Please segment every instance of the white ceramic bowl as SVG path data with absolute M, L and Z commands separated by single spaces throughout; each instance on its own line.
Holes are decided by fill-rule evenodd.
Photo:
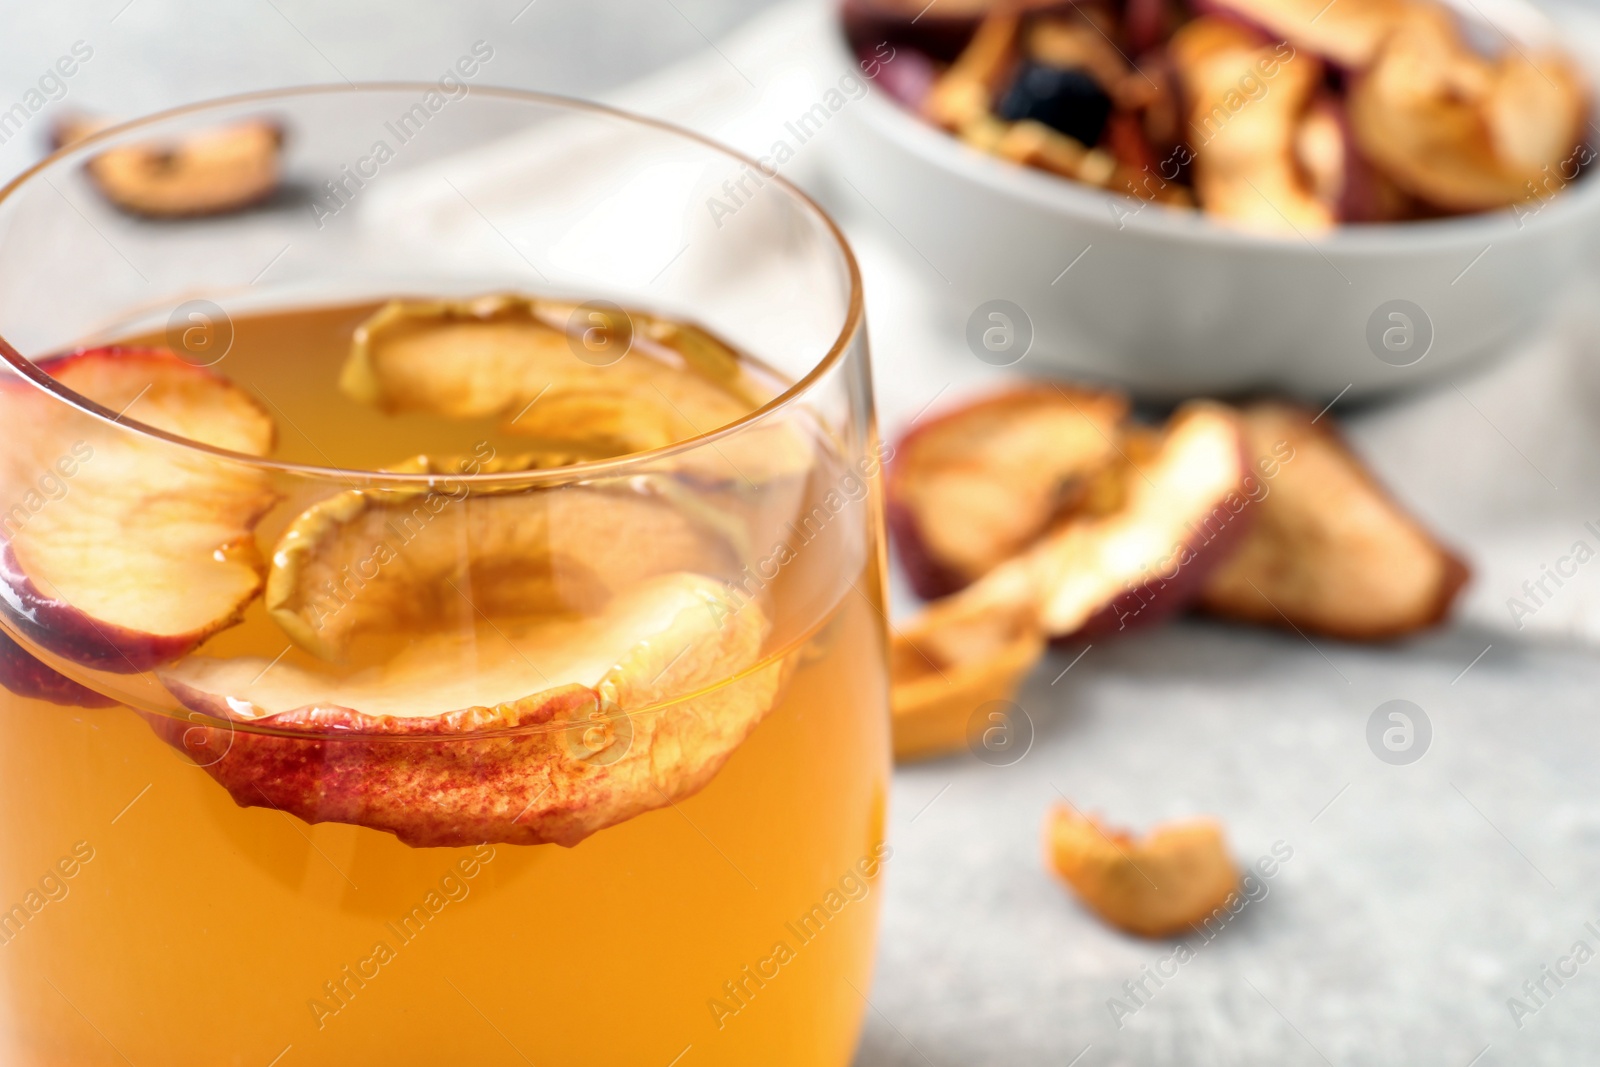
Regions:
M 1574 277 L 1600 230 L 1600 174 L 1590 174 L 1520 219 L 1510 211 L 1435 221 L 1344 227 L 1317 238 L 1258 236 L 1227 228 L 1200 214 L 1151 206 L 982 154 L 911 115 L 878 91 L 845 110 L 849 125 L 835 142 L 834 166 L 951 285 L 951 329 L 960 330 L 985 301 L 1010 300 L 1031 320 L 1033 339 L 1025 364 L 1122 384 L 1149 398 L 1268 389 L 1328 399 L 1348 387 L 1350 397 L 1410 387 L 1503 352 L 1535 325 L 1564 284 Z M 830 44 L 838 63 L 851 62 L 842 39 Z

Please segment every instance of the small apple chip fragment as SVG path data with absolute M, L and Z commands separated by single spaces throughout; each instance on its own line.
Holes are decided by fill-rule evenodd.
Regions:
M 970 735 L 974 712 L 988 702 L 1011 700 L 1020 682 L 1043 654 L 1045 642 L 1036 624 L 1023 614 L 998 612 L 970 618 L 943 619 L 936 606 L 892 637 L 890 655 L 893 750 L 897 760 L 921 759 L 955 751 L 974 740 Z
M 1240 884 L 1240 875 L 1225 847 L 1221 827 L 1211 819 L 1198 819 L 1159 826 L 1142 838 L 1104 825 L 1063 804 L 1049 814 L 1045 829 L 1048 860 L 1053 870 L 1072 888 L 1084 905 L 1108 924 L 1138 936 L 1157 938 L 1182 935 L 1225 904 Z
M 272 807 L 311 822 L 343 822 L 387 832 L 416 847 L 493 843 L 574 845 L 601 829 L 685 799 L 704 788 L 775 703 L 783 677 L 784 660 L 760 661 L 769 622 L 757 602 L 738 600 L 722 582 L 681 571 L 637 583 L 586 619 L 560 618 L 424 637 L 383 667 L 343 676 L 260 659 L 191 657 L 160 673 L 161 680 L 184 706 L 209 718 L 205 725 L 147 713 L 156 733 L 193 758 L 242 805 Z

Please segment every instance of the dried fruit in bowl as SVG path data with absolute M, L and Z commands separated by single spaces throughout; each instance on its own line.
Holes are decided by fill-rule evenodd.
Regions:
M 1120 109 L 1133 110 L 1146 105 L 1153 90 L 1148 79 L 1131 65 L 1124 51 L 1113 39 L 1116 28 L 1104 8 L 1068 7 L 1067 9 L 1040 13 L 1025 20 L 1020 29 L 1021 55 L 1026 65 L 1018 70 L 1019 75 L 1029 67 L 1064 73 L 1075 73 L 1087 78 L 1092 85 L 1081 85 L 1078 91 L 1092 102 L 1103 99 Z M 1098 135 L 1086 139 L 1086 143 L 1095 144 Z
M 1162 113 L 1170 102 L 1157 75 L 1132 67 L 1114 39 L 1117 28 L 1107 11 L 1097 8 L 1054 8 L 1025 17 L 1015 6 L 999 7 L 981 23 L 968 46 L 936 83 L 921 109 L 928 118 L 983 152 L 1092 185 L 1124 191 L 1139 198 L 1186 205 L 1191 202 L 1184 188 L 1153 176 L 1160 165 L 1144 136 L 1141 117 L 1145 112 Z
M 563 617 L 465 629 L 421 638 L 383 667 L 343 677 L 285 662 L 193 656 L 159 673 L 162 682 L 184 706 L 208 718 L 203 724 L 147 713 L 157 734 L 195 759 L 240 805 L 276 808 L 310 822 L 344 822 L 385 831 L 416 847 L 494 843 L 574 845 L 601 829 L 684 799 L 703 788 L 775 703 L 785 662 L 760 660 L 768 622 L 758 603 L 736 600 L 722 582 L 679 571 L 637 583 L 586 619 Z
M 1414 217 L 1418 208 L 1412 198 L 1368 162 L 1356 146 L 1343 100 L 1325 94 L 1316 100 L 1301 120 L 1295 136 L 1295 154 L 1297 163 L 1309 180 L 1313 193 L 1340 222 L 1388 222 Z
M 1023 678 L 1044 652 L 1044 638 L 1028 613 L 1002 610 L 966 618 L 959 612 L 943 613 L 936 606 L 893 635 L 890 652 L 891 700 L 894 755 L 900 761 L 941 755 L 970 744 L 974 713 L 987 702 L 1011 700 Z
M 1352 127 L 1361 151 L 1408 193 L 1448 211 L 1480 211 L 1514 204 L 1544 191 L 1552 173 L 1562 185 L 1577 175 L 1578 160 L 1592 158 L 1583 150 L 1588 106 L 1585 83 L 1570 59 L 1549 50 L 1515 49 L 1490 62 L 1471 50 L 1451 14 L 1427 6 L 1414 8 L 1388 39 L 1371 68 L 1353 82 L 1348 98 Z
M 1083 144 L 1092 145 L 1099 141 L 1113 109 L 1112 100 L 1092 75 L 1080 68 L 1062 68 L 1031 62 L 1023 64 L 997 107 L 997 116 L 1006 121 L 1032 120 L 1049 127 Z
M 952 132 L 959 133 L 974 124 L 993 119 L 992 113 L 995 99 L 1010 75 L 1018 56 L 1018 37 L 1021 26 L 1021 19 L 1013 10 L 1001 8 L 982 21 L 966 48 L 934 86 L 923 106 L 923 113 L 932 122 Z
M 1287 41 L 1297 49 L 1304 49 L 1345 69 L 1358 70 L 1369 66 L 1388 37 L 1413 6 L 1412 0 L 1309 0 L 1202 0 L 1201 7 L 1217 13 L 1229 15 L 1258 27 L 1272 38 Z
M 1255 520 L 1235 554 L 1208 577 L 1199 605 L 1212 614 L 1237 620 L 1290 627 L 1350 640 L 1378 640 L 1398 637 L 1441 622 L 1469 575 L 1466 565 L 1401 508 L 1330 427 L 1317 425 L 1308 411 L 1282 403 L 1261 403 L 1243 412 L 1250 448 L 1264 474 L 1270 469 L 1270 492 L 1254 506 Z
M 936 417 L 911 430 L 897 445 L 886 483 L 889 528 L 914 590 L 925 598 L 941 596 L 961 588 L 1029 545 L 1055 520 L 1084 502 L 1095 479 L 1114 464 L 1128 405 L 1120 395 L 1084 389 L 1043 385 L 1011 389 Z
M 276 191 L 281 179 L 282 127 L 268 121 L 253 120 L 222 128 L 197 132 L 176 143 L 127 144 L 106 149 L 90 159 L 85 168 L 97 189 L 115 206 L 135 215 L 168 218 L 214 215 L 235 211 L 264 201 Z M 66 147 L 103 128 L 107 123 L 77 117 L 58 122 L 53 138 L 58 147 Z
M 1061 804 L 1050 813 L 1046 826 L 1046 844 L 1050 865 L 1087 907 L 1108 924 L 1138 936 L 1157 938 L 1184 934 L 1223 907 L 1236 892 L 1241 876 L 1228 854 L 1220 825 L 1211 819 L 1198 819 L 1159 826 L 1143 837 L 1108 827 Z
M 1590 93 L 1574 59 L 1549 48 L 1512 42 L 1492 57 L 1469 48 L 1456 12 L 1435 0 L 1195 0 L 1186 15 L 1168 0 L 1125 0 L 1123 4 L 995 5 L 919 106 L 922 115 L 984 153 L 1138 199 L 1200 209 L 1237 227 L 1286 236 L 1314 235 L 1340 223 L 1382 223 L 1483 211 L 1547 198 L 1578 178 L 1598 153 L 1584 138 Z
M 64 659 L 111 673 L 135 673 L 185 654 L 215 633 L 236 623 L 261 589 L 264 571 L 253 537 L 254 526 L 277 499 L 264 473 L 245 465 L 150 437 L 81 411 L 28 382 L 16 378 L 0 386 L 0 422 L 28 429 L 0 457 L 0 498 L 17 502 L 0 522 L 0 579 L 7 622 L 15 631 Z M 44 360 L 38 366 L 62 384 L 117 415 L 207 445 L 255 456 L 271 451 L 275 429 L 267 412 L 239 387 L 162 349 L 100 348 Z
M 860 49 L 868 49 L 880 56 L 879 45 L 893 49 L 894 59 L 885 62 L 890 69 L 910 47 L 942 62 L 953 61 L 965 47 L 979 23 L 986 17 L 1003 10 L 1024 10 L 1058 7 L 1061 0 L 941 0 L 931 5 L 926 0 L 843 0 L 840 6 L 840 16 L 847 38 Z
M 1273 42 L 1238 22 L 1216 17 L 1203 17 L 1186 24 L 1172 39 L 1171 51 L 1188 106 L 1188 135 L 1194 155 L 1193 178 L 1196 197 L 1206 213 L 1242 227 L 1266 232 L 1311 233 L 1329 229 L 1336 219 L 1332 211 L 1317 196 L 1295 160 L 1296 136 L 1300 120 L 1322 82 L 1322 64 L 1312 56 Z

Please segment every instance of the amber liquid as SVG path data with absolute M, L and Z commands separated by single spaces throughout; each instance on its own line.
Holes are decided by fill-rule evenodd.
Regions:
M 0 695 L 0 1060 L 16 1067 L 417 1064 L 846 1065 L 864 1012 L 884 870 L 888 744 L 878 555 L 864 507 L 839 517 L 870 543 L 859 573 L 834 577 L 843 595 L 814 608 L 818 574 L 830 558 L 821 544 L 771 584 L 772 603 L 806 603 L 771 641 L 770 656 L 789 658 L 792 672 L 777 704 L 701 793 L 609 828 L 568 849 L 554 845 L 411 848 L 388 834 L 344 823 L 309 824 L 276 809 L 237 807 L 226 791 L 127 708 L 73 709 Z M 477 430 L 382 417 L 354 406 L 331 388 L 360 308 L 239 319 L 233 349 L 218 369 L 266 399 L 280 414 L 282 458 L 377 467 L 423 450 L 449 451 Z M 277 655 L 284 641 L 258 607 L 225 637 L 228 654 Z

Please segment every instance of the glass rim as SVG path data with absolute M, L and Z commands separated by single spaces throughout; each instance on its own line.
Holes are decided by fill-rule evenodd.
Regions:
M 14 348 L 0 331 L 0 358 L 36 388 L 96 419 L 197 452 L 259 469 L 300 477 L 407 487 L 435 485 L 442 479 L 476 485 L 558 483 L 580 478 L 625 476 L 631 470 L 714 443 L 770 419 L 816 388 L 822 379 L 841 362 L 864 321 L 864 299 L 860 267 L 838 224 L 812 198 L 779 173 L 768 174 L 758 161 L 712 138 L 682 126 L 601 103 L 553 93 L 486 85 L 468 87 L 467 95 L 480 94 L 599 116 L 661 131 L 695 143 L 759 173 L 820 222 L 843 258 L 850 289 L 844 322 L 828 350 L 805 373 L 773 399 L 725 425 L 661 447 L 598 460 L 588 460 L 546 470 L 466 473 L 448 475 L 372 470 L 281 461 L 221 448 L 165 431 L 113 411 L 62 384 Z M 438 88 L 433 81 L 372 81 L 347 83 L 323 83 L 253 91 L 194 102 L 116 124 L 52 152 L 0 187 L 0 207 L 44 171 L 96 144 L 118 139 L 127 133 L 215 109 L 312 95 L 384 92 L 424 92 Z

